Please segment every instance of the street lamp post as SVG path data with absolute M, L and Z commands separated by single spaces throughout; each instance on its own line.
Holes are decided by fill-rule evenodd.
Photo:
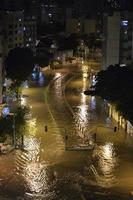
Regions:
M 13 127 L 12 125 L 13 129 L 13 143 L 12 141 L 14 148 L 16 144 L 16 137 L 15 124 L 15 113 L 11 113 L 13 116 Z
M 21 138 L 21 144 L 19 144 L 19 147 L 16 141 L 16 123 L 15 118 L 16 114 L 15 113 L 11 113 L 9 114 L 13 116 L 13 127 L 12 125 L 13 129 L 13 137 L 12 144 L 14 147 L 15 148 L 21 147 L 19 148 L 23 149 L 24 147 L 24 136 L 22 133 Z
M 9 116 L 7 115 L 13 116 L 13 126 L 12 124 L 13 132 L 13 139 L 12 143 L 15 148 L 16 142 L 16 137 L 15 124 L 15 112 L 10 112 L 10 110 L 8 106 L 6 105 L 2 110 L 2 116 L 4 117 Z
M 12 124 L 13 131 L 13 135 L 12 144 L 15 148 L 16 144 L 16 127 L 15 123 L 16 125 L 15 120 L 15 113 L 13 112 L 12 114 L 10 111 L 9 115 L 12 116 L 13 116 L 13 126 Z

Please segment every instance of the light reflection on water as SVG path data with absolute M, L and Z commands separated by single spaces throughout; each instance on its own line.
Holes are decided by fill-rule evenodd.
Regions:
M 78 106 L 77 106 L 75 111 L 74 114 L 75 123 L 77 132 L 80 137 L 84 139 L 88 138 L 92 132 L 94 133 L 94 129 L 93 131 L 92 127 L 90 129 L 90 124 L 93 123 L 92 120 L 96 120 L 97 119 L 95 114 L 96 110 L 96 100 L 94 96 L 87 98 L 89 97 L 85 95 L 84 92 L 88 86 L 88 82 L 86 78 L 87 77 L 87 73 L 83 74 L 81 85 L 82 85 L 82 87 L 81 91 L 82 91 L 80 95 L 80 101 Z M 89 126 L 89 130 L 88 128 Z M 83 68 L 84 70 L 84 67 Z M 94 124 L 93 125 L 94 127 Z
M 125 160 L 122 160 L 122 164 L 125 164 L 118 174 L 117 169 L 119 161 L 114 144 L 115 144 L 115 139 L 112 141 L 107 134 L 108 139 L 109 137 L 110 142 L 96 145 L 94 151 L 84 152 L 64 152 L 62 149 L 57 152 L 57 150 L 61 142 L 59 139 L 49 147 L 47 145 L 47 150 L 50 151 L 52 147 L 52 154 L 57 156 L 53 159 L 52 155 L 48 160 L 52 163 L 56 162 L 60 164 L 52 167 L 58 171 L 58 176 L 61 177 L 60 180 L 55 181 L 55 185 L 53 185 L 51 175 L 51 169 L 49 163 L 46 162 L 45 155 L 49 156 L 45 148 L 43 152 L 41 152 L 42 146 L 41 141 L 45 138 L 47 140 L 53 140 L 53 135 L 49 132 L 44 136 L 44 134 L 40 140 L 37 135 L 38 131 L 36 127 L 36 119 L 31 119 L 27 121 L 29 131 L 28 134 L 30 136 L 25 136 L 24 144 L 25 146 L 25 152 L 16 151 L 15 160 L 16 158 L 15 169 L 16 169 L 14 177 L 15 181 L 16 181 L 14 185 L 16 184 L 18 177 L 22 176 L 24 180 L 25 194 L 28 199 L 49 200 L 62 200 L 60 199 L 66 200 L 70 199 L 77 200 L 81 200 L 81 196 L 75 198 L 71 197 L 81 193 L 85 191 L 84 184 L 87 192 L 90 188 L 91 184 L 96 186 L 95 189 L 96 193 L 98 186 L 105 187 L 100 191 L 104 192 L 104 188 L 108 188 L 113 187 L 119 184 L 119 180 L 117 176 L 121 175 L 124 181 L 123 174 L 122 172 L 125 172 L 125 165 L 126 167 L 132 162 L 132 157 L 128 158 L 128 164 L 124 161 L 127 159 L 127 155 L 130 154 L 129 149 L 125 154 Z M 80 104 L 78 104 L 75 114 L 75 123 L 78 129 L 77 133 L 81 132 L 81 137 L 84 137 L 85 129 L 89 123 L 90 117 L 94 113 L 96 113 L 97 102 L 95 97 L 88 98 L 82 93 L 80 97 Z M 61 79 L 58 79 L 55 85 L 54 91 L 56 98 L 61 98 L 61 84 Z M 127 182 L 127 189 L 129 192 L 129 186 L 132 187 L 132 178 L 129 184 L 129 179 L 132 173 L 132 165 L 131 169 L 126 171 L 127 174 L 125 176 L 129 175 Z M 58 199 L 56 196 L 56 192 L 54 190 L 56 186 L 61 195 Z M 77 174 L 76 178 L 71 175 L 73 170 Z M 128 138 L 126 141 L 131 146 L 131 138 Z M 60 133 L 53 133 L 59 136 L 55 138 L 60 138 Z M 61 123 L 66 120 L 66 118 L 62 118 Z M 60 74 L 56 74 L 56 78 L 60 77 Z M 57 107 L 55 101 L 54 103 L 55 107 Z M 121 152 L 126 151 L 123 148 Z M 69 172 L 65 179 L 67 171 Z M 60 155 L 59 157 L 59 152 L 62 157 L 62 161 Z M 84 84 L 83 89 L 84 91 L 85 89 Z M 23 185 L 21 182 L 19 184 Z
M 92 180 L 93 184 L 94 184 L 107 188 L 113 187 L 117 185 L 118 185 L 118 179 L 115 174 L 118 164 L 118 157 L 117 157 L 115 148 L 113 143 L 109 142 L 111 143 L 106 143 L 103 145 L 97 146 L 99 145 L 95 145 L 95 148 L 92 154 L 92 160 L 91 162 L 89 157 L 88 167 L 86 164 L 84 171 L 85 169 L 85 176 L 81 178 L 89 183 L 87 184 L 90 184 Z M 91 137 L 95 131 L 97 119 L 98 120 L 102 118 L 106 118 L 108 111 L 107 107 L 107 103 L 103 103 L 101 107 L 100 106 L 98 101 L 96 97 L 92 96 L 88 97 L 82 93 L 81 92 L 80 99 L 80 104 L 76 107 L 75 112 L 75 116 L 74 117 L 76 124 L 78 134 L 82 139 L 91 138 Z M 86 80 L 84 77 L 82 84 L 82 90 L 85 91 L 86 89 Z
M 54 86 L 56 94 L 59 95 L 63 94 L 61 93 L 62 87 L 61 89 L 62 83 L 62 78 L 60 78 L 60 73 L 57 73 L 55 76 L 56 82 Z M 57 95 L 57 97 L 58 97 L 58 96 Z
M 41 72 L 39 72 L 39 77 L 38 82 L 39 86 L 43 86 L 44 85 L 45 77 L 43 73 Z
M 48 165 L 44 160 L 42 161 L 40 155 L 41 157 L 40 148 L 40 140 L 32 136 L 28 137 L 25 138 L 25 144 L 24 142 L 25 147 L 25 151 L 23 153 L 19 151 L 16 152 L 16 174 L 21 174 L 24 179 L 25 187 L 25 195 L 27 196 L 38 197 L 39 199 L 40 200 L 44 198 L 44 197 L 50 199 L 50 197 L 56 196 L 54 191 L 51 191 L 51 185 L 52 183 L 50 179 Z
M 105 187 L 112 187 L 118 184 L 118 180 L 114 173 L 118 164 L 118 160 L 113 143 L 105 143 L 105 145 L 103 145 L 97 146 L 93 153 L 93 159 L 95 160 L 95 164 L 94 164 L 93 169 L 95 168 L 96 174 L 96 180 L 99 185 Z M 96 164 L 96 167 L 94 167 L 95 166 Z
M 61 97 L 62 99 L 62 81 L 63 77 L 62 79 L 61 73 L 56 73 L 54 78 L 56 81 L 54 83 L 54 89 L 57 100 L 62 104 Z
M 46 196 L 48 196 L 44 193 L 49 190 L 48 178 L 47 173 L 47 166 L 45 162 L 43 161 L 42 163 L 40 156 L 41 156 L 40 151 L 40 146 L 41 140 L 36 137 L 35 136 L 37 131 L 36 122 L 36 118 L 33 118 L 27 121 L 27 128 L 28 136 L 25 135 L 24 140 L 24 152 L 18 151 L 16 153 L 16 174 L 20 174 L 23 176 L 25 184 L 26 194 L 28 196 L 40 195 L 39 196 L 40 200 L 41 198 L 40 194 L 41 195 Z
M 90 111 L 94 111 L 96 108 L 96 98 L 93 96 L 91 96 L 90 101 Z
M 28 191 L 29 189 L 31 193 L 37 193 L 42 194 L 43 192 L 44 191 L 49 189 L 49 186 L 47 182 L 47 171 L 44 166 L 44 164 L 37 162 L 31 162 L 33 163 L 29 163 L 26 168 L 25 168 L 23 173 L 24 173 L 25 180 L 27 184 L 28 188 Z
M 37 132 L 36 122 L 36 118 L 30 118 L 32 119 L 28 119 L 26 122 L 26 133 L 30 135 L 35 136 Z M 29 114 L 31 114 L 30 112 Z

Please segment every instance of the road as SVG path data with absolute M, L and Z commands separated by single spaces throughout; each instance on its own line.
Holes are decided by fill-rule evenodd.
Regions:
M 133 188 L 133 176 L 132 172 L 133 162 L 132 153 L 133 149 L 132 145 L 133 141 L 132 136 L 125 135 L 122 130 L 116 133 L 113 132 L 113 124 L 108 120 L 108 109 L 107 102 L 98 98 L 86 96 L 82 92 L 88 88 L 90 83 L 89 78 L 89 69 L 84 66 L 80 68 L 69 66 L 65 68 L 54 70 L 54 78 L 48 86 L 44 88 L 45 82 L 45 76 L 41 75 L 39 80 L 31 82 L 28 88 L 23 88 L 23 94 L 25 94 L 25 103 L 29 104 L 31 109 L 31 118 L 27 120 L 27 126 L 25 130 L 24 145 L 25 151 L 15 150 L 12 154 L 0 156 L 0 190 L 1 198 L 11 199 L 42 200 L 59 200 L 104 199 L 129 199 L 129 194 Z M 80 146 L 86 144 L 86 139 L 92 136 L 96 131 L 96 144 L 94 149 L 89 151 L 65 151 L 66 144 L 71 146 L 75 145 Z M 67 141 L 64 139 L 67 134 Z

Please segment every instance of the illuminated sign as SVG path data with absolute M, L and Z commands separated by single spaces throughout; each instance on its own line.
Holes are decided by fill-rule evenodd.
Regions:
M 2 110 L 2 116 L 5 117 L 8 115 L 9 115 L 10 111 L 9 107 L 4 107 Z
M 128 20 L 123 20 L 122 22 L 122 26 L 128 26 Z

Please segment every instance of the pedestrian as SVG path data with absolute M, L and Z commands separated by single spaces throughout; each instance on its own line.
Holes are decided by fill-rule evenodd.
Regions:
M 96 141 L 96 133 L 94 133 L 93 138 L 94 136 L 94 141 Z
M 115 125 L 114 130 L 115 133 L 117 131 L 117 127 Z
M 65 139 L 68 140 L 68 135 L 67 136 L 66 134 Z
M 49 126 L 45 125 L 45 132 L 48 132 L 48 127 Z

